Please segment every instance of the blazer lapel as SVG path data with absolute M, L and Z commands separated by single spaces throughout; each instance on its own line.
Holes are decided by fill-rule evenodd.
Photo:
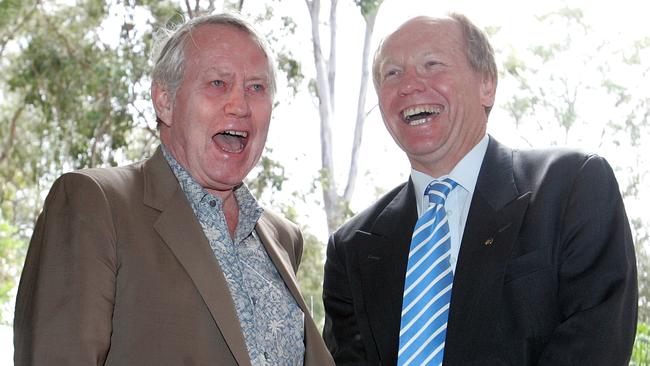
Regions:
M 271 222 L 263 214 L 258 221 L 256 227 L 256 231 L 262 243 L 270 258 L 287 287 L 301 309 L 305 314 L 309 314 L 309 310 L 306 305 L 303 299 L 296 281 L 293 269 L 292 261 L 288 254 L 277 240 L 277 235 Z
M 333 365 L 333 361 L 323 342 L 320 332 L 317 327 L 312 318 L 310 310 L 307 306 L 301 294 L 294 272 L 297 271 L 297 258 L 292 258 L 293 253 L 288 253 L 284 246 L 278 240 L 279 236 L 276 228 L 266 214 L 263 214 L 258 221 L 256 227 L 256 231 L 263 245 L 281 277 L 298 305 L 304 314 L 304 339 L 305 347 L 304 366 L 317 365 Z
M 160 147 L 156 153 L 143 167 L 145 179 L 145 204 L 162 211 L 154 225 L 155 229 L 177 258 L 194 283 L 239 365 L 251 365 L 243 334 L 225 277 L 191 208 L 174 175 L 164 159 Z
M 514 182 L 512 152 L 491 138 L 473 197 L 464 233 L 454 278 L 445 350 L 445 363 L 458 364 L 472 356 L 466 352 L 476 344 L 486 344 L 499 341 L 495 331 L 499 326 L 495 323 L 499 312 L 505 269 L 508 262 L 513 244 L 517 237 L 529 200 L 530 192 L 519 193 Z
M 373 226 L 368 232 L 358 230 L 351 242 L 355 242 L 357 261 L 352 261 L 359 264 L 360 283 L 369 322 L 380 355 L 384 364 L 391 364 L 396 362 L 403 290 L 411 234 L 417 218 L 417 211 L 414 200 L 413 186 L 410 180 L 377 218 Z

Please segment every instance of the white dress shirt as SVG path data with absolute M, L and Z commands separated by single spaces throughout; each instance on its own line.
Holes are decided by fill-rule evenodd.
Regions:
M 454 273 L 460 249 L 461 242 L 478 176 L 487 148 L 489 140 L 488 135 L 485 135 L 481 141 L 461 159 L 448 175 L 437 177 L 433 177 L 412 168 L 411 175 L 415 190 L 417 210 L 419 218 L 429 206 L 429 201 L 424 195 L 425 190 L 430 183 L 434 180 L 441 180 L 449 177 L 459 184 L 457 187 L 451 191 L 445 203 L 445 209 L 447 214 L 451 238 L 451 266 Z

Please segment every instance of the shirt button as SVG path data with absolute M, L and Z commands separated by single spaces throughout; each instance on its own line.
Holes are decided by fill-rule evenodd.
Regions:
M 265 350 L 264 355 L 265 360 L 269 361 L 269 357 L 268 352 L 266 352 Z
M 254 305 L 258 304 L 257 303 L 257 297 L 253 296 L 252 299 L 253 306 Z
M 211 207 L 215 207 L 216 206 L 216 202 L 215 200 L 211 200 L 209 203 L 209 204 Z

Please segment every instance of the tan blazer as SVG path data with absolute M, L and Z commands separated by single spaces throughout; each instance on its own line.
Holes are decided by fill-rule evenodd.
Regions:
M 56 181 L 48 196 L 32 237 L 18 292 L 14 325 L 15 365 L 136 365 L 251 365 L 244 338 L 225 279 L 199 223 L 159 148 L 154 156 L 144 162 L 121 168 L 83 170 L 64 175 Z M 302 253 L 302 238 L 297 227 L 281 217 L 265 211 L 256 227 L 258 235 L 289 290 L 305 314 L 305 365 L 332 365 L 331 358 L 300 294 L 295 276 Z

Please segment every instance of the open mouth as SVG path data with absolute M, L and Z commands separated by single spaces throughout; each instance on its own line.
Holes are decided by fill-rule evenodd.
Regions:
M 248 132 L 242 131 L 231 130 L 227 130 L 218 133 L 213 136 L 213 141 L 224 151 L 231 153 L 238 153 L 243 151 L 247 143 L 248 137 Z
M 443 111 L 443 107 L 439 105 L 426 105 L 422 106 L 409 107 L 403 110 L 401 114 L 404 121 L 408 124 L 412 126 L 416 126 L 430 121 L 430 118 L 434 117 L 438 115 Z

